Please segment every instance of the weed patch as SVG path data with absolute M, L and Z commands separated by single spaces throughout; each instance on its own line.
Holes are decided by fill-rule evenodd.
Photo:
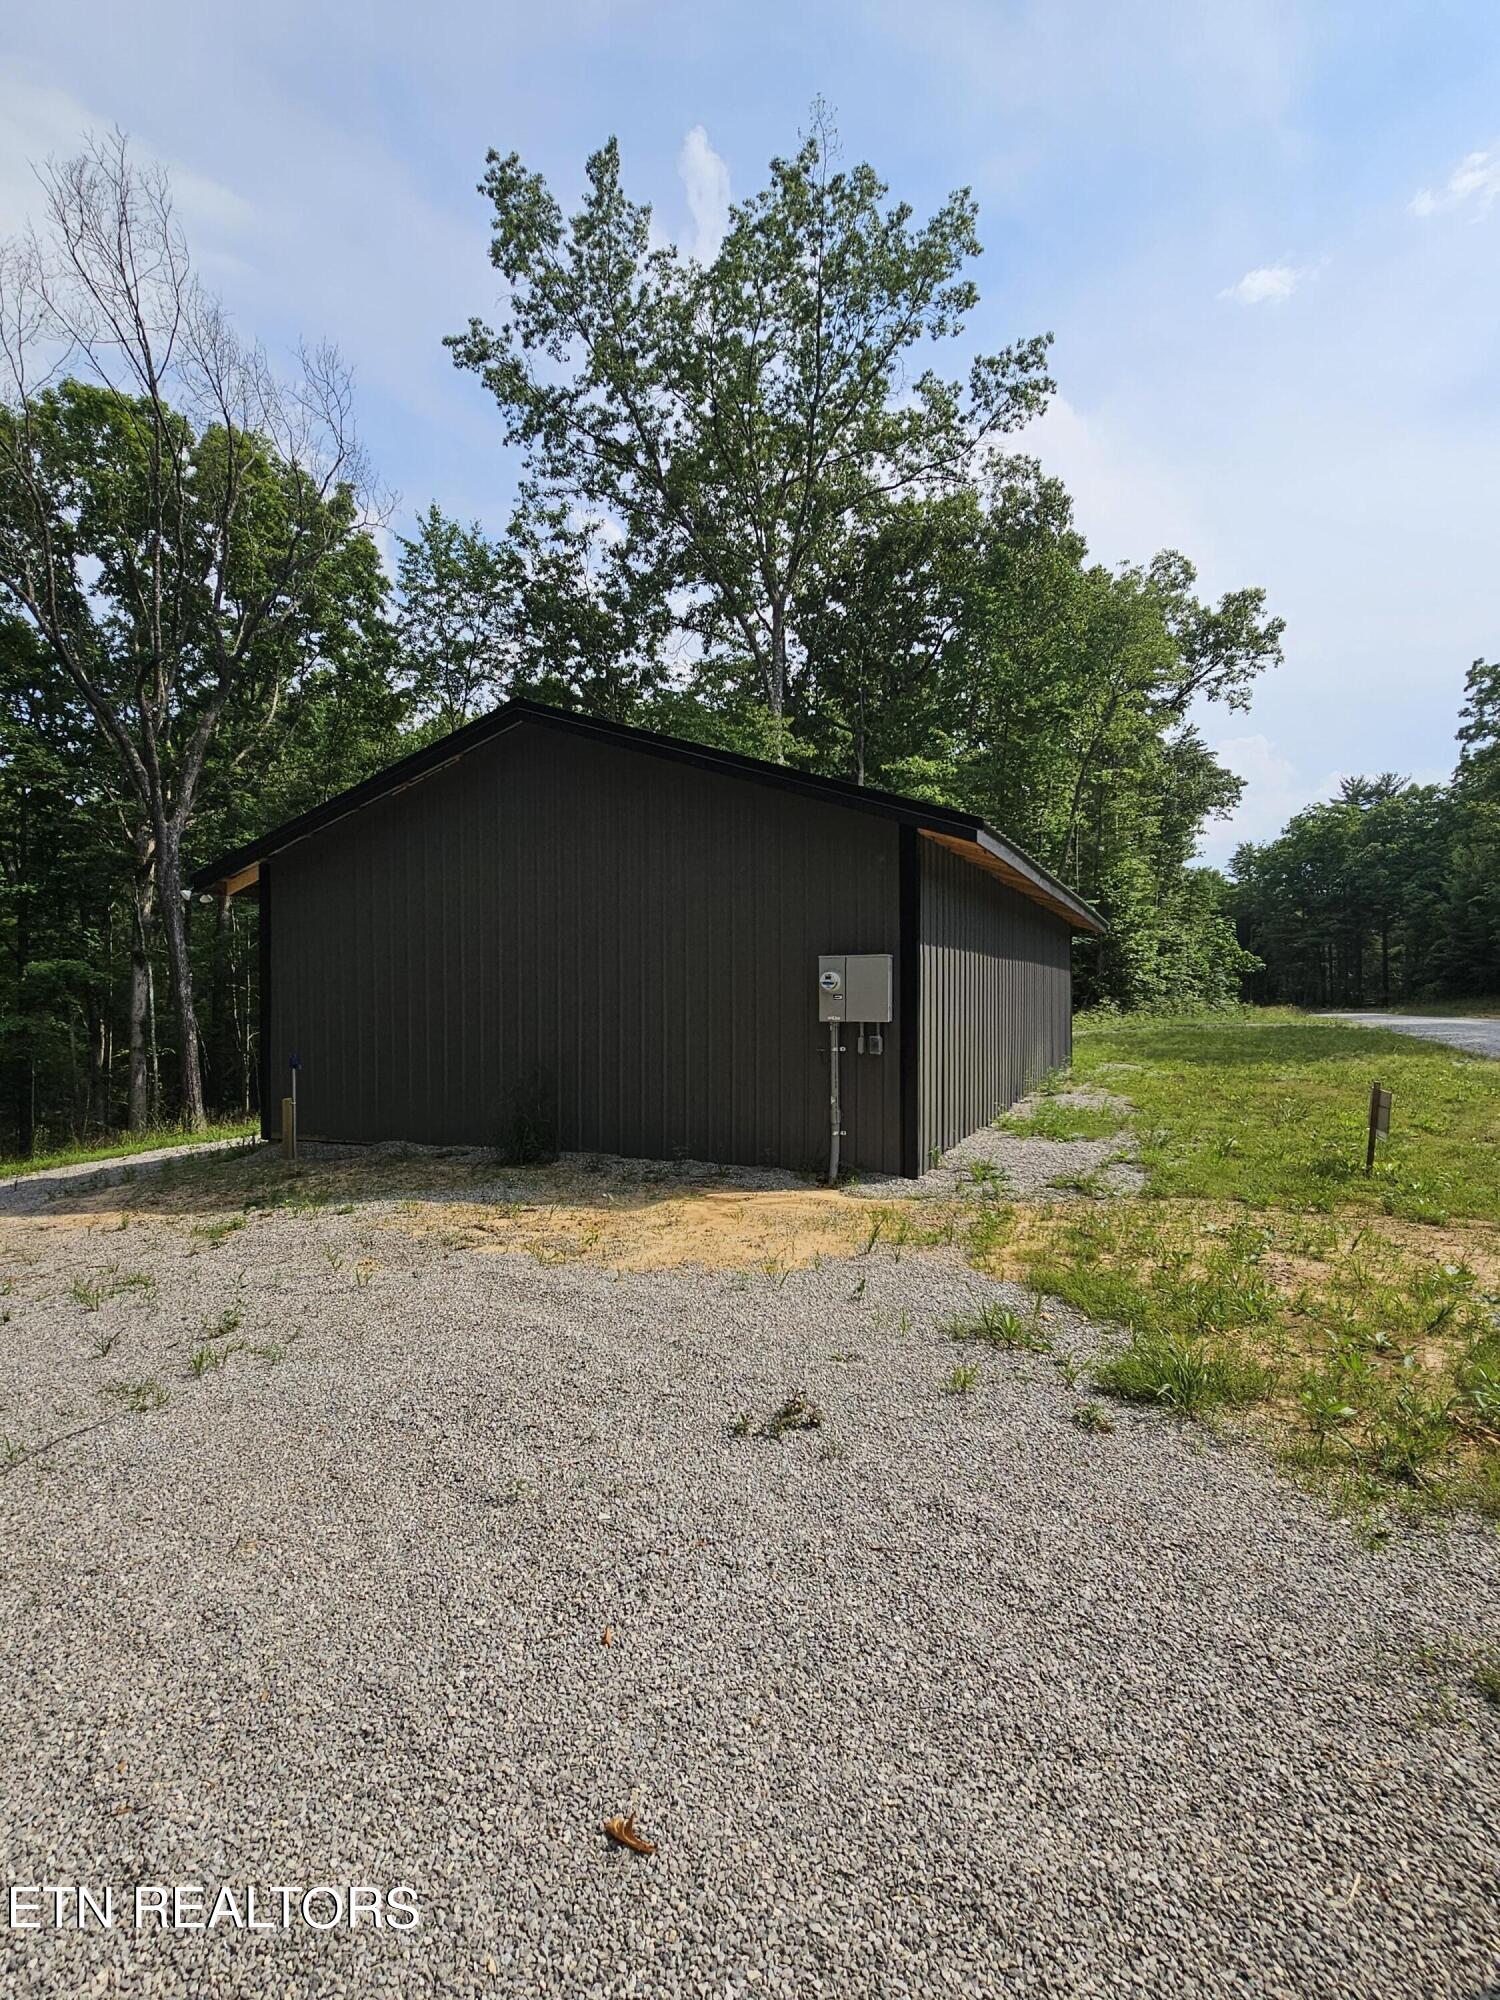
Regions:
M 555 1079 L 539 1069 L 511 1084 L 503 1094 L 496 1126 L 495 1161 L 502 1165 L 525 1165 L 549 1163 L 558 1157 Z
M 1003 1349 L 1041 1353 L 1050 1352 L 1052 1343 L 1041 1327 L 1039 1316 L 1025 1317 L 993 1300 L 986 1300 L 975 1311 L 955 1316 L 944 1322 L 940 1330 L 950 1340 L 957 1342 L 980 1342 Z
M 1105 1359 L 1094 1372 L 1098 1389 L 1130 1402 L 1158 1405 L 1185 1416 L 1201 1416 L 1214 1408 L 1252 1403 L 1266 1391 L 1267 1371 L 1246 1358 L 1201 1338 L 1138 1333 L 1127 1345 Z
M 192 1235 L 203 1240 L 211 1246 L 215 1246 L 247 1226 L 247 1218 L 240 1214 L 193 1226 Z
M 1124 1108 L 1067 1103 L 1054 1096 L 1043 1096 L 1031 1110 L 1010 1113 L 995 1121 L 997 1129 L 1017 1136 L 1064 1142 L 1101 1139 L 1116 1136 L 1126 1124 L 1129 1114 Z
M 162 1408 L 169 1401 L 169 1392 L 155 1377 L 142 1380 L 109 1384 L 100 1393 L 120 1403 L 125 1410 L 139 1415 Z
M 792 1392 L 782 1405 L 757 1426 L 748 1411 L 741 1411 L 728 1426 L 729 1434 L 736 1438 L 759 1437 L 777 1442 L 795 1432 L 817 1429 L 823 1425 L 824 1417 L 820 1407 L 799 1392 Z
M 235 1352 L 239 1351 L 240 1344 L 215 1345 L 211 1343 L 202 1343 L 193 1350 L 189 1360 L 187 1372 L 192 1379 L 199 1379 L 208 1373 L 222 1370 Z
M 1071 1419 L 1079 1428 L 1089 1433 L 1110 1434 L 1115 1430 L 1114 1420 L 1102 1406 L 1095 1402 L 1084 1402 L 1075 1406 L 1071 1412 Z
M 70 1287 L 70 1295 L 86 1311 L 97 1311 L 109 1299 L 126 1294 L 149 1297 L 155 1293 L 155 1280 L 150 1274 L 138 1272 L 120 1273 L 116 1266 L 90 1278 L 75 1278 Z

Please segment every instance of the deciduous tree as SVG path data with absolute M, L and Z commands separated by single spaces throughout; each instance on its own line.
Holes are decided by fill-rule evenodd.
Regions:
M 178 1018 L 179 1110 L 190 1126 L 204 1120 L 202 1072 L 184 900 L 182 843 L 193 817 L 206 758 L 228 706 L 239 697 L 275 711 L 295 648 L 290 642 L 328 561 L 355 530 L 366 470 L 350 422 L 350 379 L 331 348 L 305 354 L 295 382 L 278 381 L 260 350 L 238 339 L 219 305 L 197 284 L 163 173 L 135 165 L 119 135 L 44 171 L 45 225 L 0 256 L 0 594 L 32 627 L 112 751 L 138 846 L 149 857 Z

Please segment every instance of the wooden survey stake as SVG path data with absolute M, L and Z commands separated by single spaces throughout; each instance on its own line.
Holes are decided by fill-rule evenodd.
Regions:
M 1377 1080 L 1372 1086 L 1370 1101 L 1366 1169 L 1367 1175 L 1372 1175 L 1378 1137 L 1389 1135 L 1392 1100 L 1391 1091 L 1384 1089 Z

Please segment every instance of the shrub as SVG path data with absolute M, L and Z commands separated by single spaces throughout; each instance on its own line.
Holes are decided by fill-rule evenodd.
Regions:
M 495 1146 L 496 1160 L 503 1165 L 546 1164 L 558 1158 L 556 1080 L 539 1068 L 506 1088 L 502 1095 Z

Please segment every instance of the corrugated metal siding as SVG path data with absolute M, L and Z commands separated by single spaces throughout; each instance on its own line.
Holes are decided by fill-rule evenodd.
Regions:
M 918 1066 L 919 1131 L 922 1163 L 982 1126 L 1071 1054 L 1071 933 L 1066 924 L 931 839 L 919 839 L 920 1024 Z
M 818 953 L 898 950 L 898 828 L 859 811 L 528 723 L 273 858 L 268 1070 L 278 1097 L 292 1049 L 300 1054 L 299 1121 L 308 1137 L 484 1144 L 497 1138 L 506 1089 L 540 1067 L 555 1080 L 564 1148 L 812 1168 L 827 1160 L 827 1035 L 815 1016 Z M 900 1171 L 899 1019 L 880 1058 L 844 1058 L 845 1159 L 869 1170 Z

